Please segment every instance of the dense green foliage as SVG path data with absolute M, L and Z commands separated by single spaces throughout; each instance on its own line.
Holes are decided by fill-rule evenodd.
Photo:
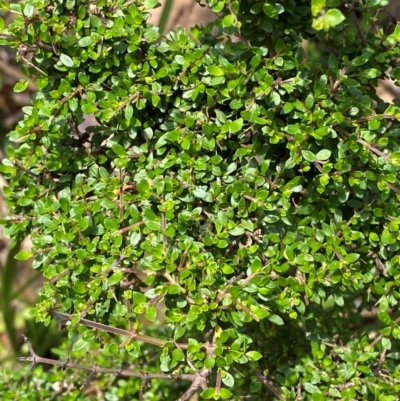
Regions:
M 98 376 L 97 388 L 112 388 L 107 400 L 122 399 L 175 400 L 191 385 L 175 376 L 168 381 L 153 380 L 141 388 L 140 379 L 116 377 L 120 366 L 134 371 L 193 374 L 192 390 L 201 387 L 194 378 L 209 378 L 201 397 L 239 400 L 246 396 L 291 400 L 395 400 L 400 391 L 398 306 L 399 298 L 399 224 L 400 108 L 380 101 L 374 92 L 380 77 L 400 78 L 400 68 L 390 68 L 399 55 L 400 25 L 388 36 L 374 24 L 372 7 L 379 2 L 347 4 L 340 9 L 338 1 L 250 1 L 208 0 L 208 5 L 221 14 L 214 26 L 170 33 L 164 39 L 145 21 L 157 0 L 80 2 L 30 0 L 13 8 L 19 15 L 4 33 L 18 49 L 39 90 L 11 138 L 16 144 L 1 168 L 10 183 L 4 191 L 11 214 L 5 231 L 15 240 L 31 234 L 33 250 L 16 256 L 23 260 L 34 255 L 34 266 L 48 278 L 34 313 L 39 321 L 49 323 L 54 310 L 73 315 L 69 330 L 69 351 L 58 349 L 59 356 L 91 365 L 86 353 L 101 367 L 115 368 L 115 374 Z M 140 341 L 93 329 L 79 318 L 140 333 Z M 56 399 L 88 399 L 78 386 L 86 381 L 82 372 L 74 370 L 75 390 Z M 98 122 L 81 133 L 78 128 L 87 114 Z M 43 392 L 63 375 L 59 372 L 48 374 Z M 376 319 L 366 322 L 363 316 L 376 305 Z M 155 323 L 150 327 L 144 325 L 142 316 Z M 26 83 L 20 81 L 15 90 L 24 90 Z M 233 43 L 231 35 L 241 39 Z

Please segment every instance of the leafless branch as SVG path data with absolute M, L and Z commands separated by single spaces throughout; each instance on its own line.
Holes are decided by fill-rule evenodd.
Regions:
M 166 380 L 182 380 L 195 382 L 197 378 L 198 374 L 179 374 L 157 373 L 148 373 L 140 372 L 124 369 L 106 368 L 96 365 L 93 361 L 91 366 L 74 363 L 67 359 L 66 361 L 56 360 L 41 357 L 36 354 L 31 345 L 29 339 L 25 336 L 23 336 L 31 355 L 28 357 L 19 357 L 18 360 L 25 362 L 32 362 L 33 365 L 40 364 L 52 365 L 67 368 L 77 369 L 91 372 L 91 376 L 98 374 L 111 374 L 117 376 L 132 377 L 147 380 L 157 379 Z
M 385 336 L 382 334 L 381 334 L 371 342 L 369 346 L 372 348 L 373 347 Z M 400 317 L 398 318 L 393 322 L 396 324 L 400 323 Z
M 17 68 L 14 68 L 14 67 L 1 60 L 0 61 L 0 70 L 7 75 L 10 76 L 16 80 L 25 80 L 29 79 Z M 36 92 L 37 88 L 35 84 L 30 80 L 28 84 L 28 90 L 31 92 Z
M 374 115 L 363 117 L 356 121 L 359 122 L 359 123 L 369 121 L 374 119 L 378 117 L 381 117 L 382 119 L 395 120 L 397 119 L 396 116 L 388 114 L 377 114 L 379 115 Z
M 216 302 L 220 302 L 225 296 L 229 291 L 230 288 L 242 278 L 245 274 L 245 272 L 241 272 L 240 274 L 234 277 L 230 280 L 229 281 L 224 289 L 219 293 L 217 297 Z
M 207 388 L 208 377 L 211 373 L 211 369 L 203 368 L 195 373 L 196 377 L 188 389 L 177 401 L 188 401 L 200 388 L 205 389 Z M 206 355 L 209 357 L 214 355 L 215 350 L 215 346 L 208 343 L 205 345 L 206 351 Z
M 285 399 L 274 386 L 270 383 L 269 382 L 266 377 L 261 374 L 261 372 L 257 371 L 256 370 L 256 374 L 259 379 L 264 385 L 266 387 L 277 397 L 281 400 L 283 400 L 285 401 Z
M 137 341 L 141 341 L 161 347 L 165 346 L 169 341 L 159 339 L 145 335 L 115 327 L 96 322 L 86 319 L 79 319 L 79 323 L 97 330 L 105 331 L 113 334 L 125 336 Z M 53 310 L 49 312 L 53 316 L 65 321 L 72 321 L 72 315 Z M 179 347 L 183 349 L 187 349 L 188 344 L 179 344 Z

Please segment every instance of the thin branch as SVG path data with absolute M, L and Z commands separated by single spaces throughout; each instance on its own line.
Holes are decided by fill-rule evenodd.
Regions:
M 239 281 L 245 274 L 245 272 L 241 272 L 239 275 L 234 277 L 230 280 L 228 282 L 226 286 L 218 295 L 216 299 L 216 302 L 220 302 L 225 296 L 229 291 L 232 286 L 233 285 Z
M 259 200 L 249 195 L 245 194 L 241 195 L 246 199 L 257 204 L 258 205 L 262 204 L 263 203 Z
M 362 122 L 366 122 L 374 119 L 378 117 L 380 117 L 383 119 L 395 120 L 397 119 L 396 116 L 388 114 L 376 114 L 374 115 L 368 116 L 360 118 L 360 119 L 356 121 L 360 123 Z
M 350 10 L 350 14 L 356 27 L 359 37 L 363 43 L 365 46 L 366 44 L 366 38 L 363 32 L 359 21 L 355 12 L 353 8 Z
M 33 365 L 41 363 L 44 364 L 58 366 L 66 368 L 78 369 L 91 372 L 91 375 L 98 374 L 112 374 L 116 376 L 134 377 L 147 380 L 156 379 L 165 379 L 194 381 L 198 378 L 196 374 L 178 374 L 156 373 L 146 373 L 123 369 L 104 368 L 97 365 L 92 361 L 92 366 L 77 364 L 72 362 L 68 359 L 64 361 L 39 357 L 34 351 L 28 338 L 23 335 L 24 340 L 28 347 L 31 356 L 27 357 L 22 357 L 16 358 L 20 361 L 27 362 L 32 362 Z
M 254 320 L 258 322 L 260 321 L 258 317 L 245 305 L 240 301 L 236 299 L 234 299 L 234 301 L 236 304 L 238 306 L 244 311 L 250 315 Z
M 215 387 L 216 390 L 220 390 L 221 386 L 222 378 L 222 374 L 221 369 L 218 369 L 217 374 L 216 382 Z
M 14 167 L 15 167 L 20 170 L 29 175 L 33 176 L 35 178 L 39 178 L 39 175 L 34 173 L 31 171 L 22 166 L 18 163 L 17 162 L 13 162 Z
M 0 60 L 0 70 L 7 75 L 17 80 L 24 80 L 30 79 L 24 75 L 18 68 L 14 68 L 6 63 L 4 61 Z M 31 92 L 36 92 L 37 88 L 35 84 L 30 80 L 29 80 L 28 85 L 28 90 Z
M 165 272 L 163 275 L 171 284 L 176 285 L 179 287 L 182 293 L 182 294 L 188 302 L 188 303 L 193 304 L 195 304 L 195 302 L 193 298 L 188 295 L 187 295 L 185 290 L 174 278 L 169 272 Z
M 261 272 L 256 272 L 254 273 L 253 273 L 241 282 L 240 285 L 243 288 L 245 288 L 250 281 L 260 273 Z
M 369 347 L 371 347 L 371 348 L 375 346 L 384 336 L 383 334 L 380 334 L 377 338 L 370 343 Z M 393 322 L 396 324 L 400 323 L 400 317 L 398 318 Z
M 348 68 L 346 67 L 344 67 L 341 71 L 339 76 L 335 82 L 331 84 L 331 91 L 330 98 L 333 99 L 336 95 L 340 87 L 341 83 L 340 78 L 346 74 Z
M 187 258 L 188 252 L 189 251 L 185 250 L 182 256 L 181 260 L 177 269 L 179 273 L 181 271 L 185 263 Z
M 364 146 L 370 151 L 383 158 L 388 161 L 390 161 L 390 157 L 389 155 L 384 153 L 364 140 L 360 138 L 357 138 L 357 142 Z
M 133 228 L 138 227 L 142 225 L 147 221 L 143 220 L 123 228 L 117 231 L 117 233 L 122 234 L 128 231 Z
M 63 271 L 63 272 L 56 276 L 48 282 L 51 284 L 55 284 L 57 282 L 63 277 L 69 273 L 70 273 L 70 269 L 68 267 L 67 269 Z
M 346 350 L 344 351 L 350 352 L 351 350 L 350 348 L 346 347 L 336 344 L 324 341 L 320 342 L 324 345 L 325 345 L 331 348 L 340 348 L 342 350 Z
M 400 189 L 392 184 L 387 182 L 385 184 L 392 190 L 398 194 L 400 194 Z
M 191 398 L 200 388 L 207 389 L 208 377 L 211 373 L 211 369 L 203 368 L 195 373 L 196 377 L 193 381 L 191 385 L 188 389 L 177 401 L 187 401 L 191 399 Z M 212 357 L 214 354 L 216 346 L 209 344 L 205 344 L 207 357 Z
M 256 374 L 259 379 L 264 385 L 266 387 L 277 397 L 281 400 L 286 400 L 273 385 L 269 383 L 266 377 L 261 374 L 261 372 L 257 371 L 256 370 Z
M 161 213 L 161 218 L 162 234 L 164 251 L 164 255 L 167 255 L 168 247 L 168 240 L 166 234 L 165 234 L 167 222 L 166 219 L 166 213 L 164 212 Z
M 105 331 L 109 333 L 125 336 L 137 341 L 142 341 L 154 345 L 161 347 L 164 347 L 169 341 L 159 339 L 145 335 L 140 334 L 126 330 L 111 326 L 89 320 L 85 319 L 80 319 L 79 323 L 92 328 L 99 330 Z M 52 310 L 48 313 L 53 316 L 65 321 L 72 321 L 72 315 Z M 187 349 L 188 344 L 179 344 L 179 348 Z
M 99 373 L 98 368 L 98 367 L 93 360 L 93 359 L 90 353 L 88 352 L 87 354 L 90 360 L 92 369 L 90 372 L 89 376 L 87 377 L 86 381 L 80 388 L 80 390 L 82 390 L 86 388 L 89 384 L 92 378 L 96 376 Z

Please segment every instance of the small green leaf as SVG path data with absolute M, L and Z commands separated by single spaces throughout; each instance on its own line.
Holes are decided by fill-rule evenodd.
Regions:
M 229 131 L 230 133 L 234 133 L 238 132 L 242 129 L 243 125 L 243 118 L 240 118 L 236 120 L 231 122 L 229 125 Z
M 363 65 L 368 61 L 368 57 L 364 56 L 359 56 L 352 60 L 351 64 L 354 66 L 359 66 Z
M 384 337 L 383 339 L 382 337 L 382 347 L 387 350 L 390 350 L 392 345 L 390 339 Z
M 316 156 L 310 151 L 306 150 L 302 150 L 301 152 L 304 159 L 309 162 L 311 163 L 316 161 Z
M 334 27 L 338 25 L 345 20 L 345 18 L 341 11 L 335 8 L 328 10 L 324 18 L 329 24 L 332 27 Z
M 124 273 L 121 271 L 116 271 L 110 276 L 107 282 L 108 285 L 111 286 L 112 286 L 120 282 L 124 276 Z
M 14 87 L 14 92 L 18 92 L 17 93 L 25 91 L 28 86 L 29 82 L 29 80 L 22 80 L 22 79 L 18 81 Z
M 127 155 L 127 154 L 123 146 L 117 143 L 113 143 L 111 147 L 114 153 L 116 153 L 118 156 L 123 157 Z
M 79 294 L 85 294 L 87 291 L 87 287 L 85 282 L 79 281 L 73 285 L 73 291 Z
M 382 73 L 381 71 L 375 68 L 370 68 L 365 70 L 360 74 L 360 75 L 365 78 L 372 79 L 379 77 Z
M 25 17 L 29 19 L 33 16 L 34 10 L 34 9 L 33 5 L 29 4 L 25 4 L 24 8 L 24 12 L 23 13 Z
M 215 391 L 215 389 L 213 388 L 208 388 L 201 393 L 201 397 L 204 399 L 209 399 L 213 398 Z
M 155 8 L 159 2 L 159 0 L 145 0 L 143 6 L 143 10 L 146 11 L 150 10 Z
M 107 345 L 106 349 L 106 353 L 110 355 L 117 355 L 119 351 L 119 349 L 118 344 L 114 343 L 111 343 Z
M 305 382 L 304 384 L 304 388 L 306 391 L 307 392 L 311 394 L 320 393 L 320 391 L 318 387 L 310 382 Z
M 250 351 L 246 353 L 246 355 L 250 360 L 257 361 L 262 358 L 262 355 L 257 351 Z
M 6 11 L 7 11 L 11 8 L 10 7 L 9 3 L 5 0 L 1 0 L 0 3 L 0 9 Z
M 30 259 L 32 256 L 33 258 L 33 253 L 29 251 L 21 251 L 15 255 L 15 259 L 22 261 L 24 261 Z
M 278 12 L 275 6 L 274 5 L 269 3 L 270 2 L 265 2 L 263 6 L 263 12 L 269 17 L 273 19 L 278 19 Z
M 349 254 L 345 257 L 345 261 L 348 263 L 353 263 L 357 261 L 360 257 L 360 254 L 352 253 L 350 254 Z
M 60 59 L 61 63 L 67 67 L 74 67 L 74 63 L 72 59 L 67 55 L 62 53 L 60 56 Z
M 82 338 L 80 338 L 73 344 L 72 349 L 72 350 L 76 352 L 76 351 L 80 351 L 86 348 L 87 347 L 89 347 L 90 343 L 86 341 Z
M 81 38 L 78 42 L 78 46 L 83 47 L 87 47 L 92 45 L 93 43 L 92 38 L 88 36 Z
M 329 159 L 331 155 L 331 151 L 327 149 L 324 149 L 320 151 L 315 155 L 316 160 L 323 161 L 327 160 Z
M 220 395 L 222 399 L 228 399 L 232 397 L 233 396 L 232 392 L 228 389 L 224 388 L 221 388 L 219 391 Z
M 316 17 L 319 14 L 324 10 L 326 4 L 326 0 L 312 0 L 311 2 L 311 6 L 312 16 Z
M 214 65 L 212 65 L 208 67 L 208 71 L 209 71 L 211 75 L 216 76 L 222 76 L 224 75 L 224 71 L 221 67 Z
M 385 228 L 382 233 L 381 237 L 381 241 L 384 246 L 386 246 L 395 243 L 396 240 L 387 228 Z
M 211 357 L 207 357 L 204 362 L 204 367 L 206 367 L 208 369 L 212 369 L 215 365 L 215 359 Z
M 146 318 L 152 322 L 155 322 L 156 320 L 157 315 L 157 311 L 155 307 L 154 306 L 150 306 L 146 312 L 145 315 Z
M 168 69 L 165 67 L 163 67 L 157 72 L 156 77 L 158 79 L 163 78 L 167 76 L 168 76 Z
M 258 319 L 261 320 L 265 318 L 269 315 L 269 313 L 266 309 L 253 305 L 250 308 L 251 310 Z
M 225 28 L 227 28 L 233 25 L 234 23 L 234 19 L 233 15 L 229 14 L 224 17 L 222 21 L 222 26 Z
M 82 111 L 86 114 L 92 114 L 98 111 L 98 109 L 95 104 L 91 103 L 87 103 L 82 106 Z
M 175 131 L 171 131 L 165 134 L 164 138 L 169 141 L 174 142 L 178 140 L 180 138 L 182 138 L 182 132 L 179 130 L 173 130 Z
M 268 315 L 267 318 L 269 320 L 273 323 L 277 325 L 283 325 L 284 323 L 283 319 L 281 317 L 277 315 L 271 314 L 272 315 Z
M 149 183 L 146 179 L 142 179 L 137 185 L 137 190 L 142 194 L 146 194 L 150 192 L 150 187 Z
M 380 321 L 387 325 L 390 325 L 392 320 L 389 314 L 390 313 L 388 313 L 384 311 L 379 311 L 378 313 L 378 317 Z
M 235 227 L 231 230 L 229 232 L 230 235 L 235 236 L 239 236 L 244 234 L 245 232 L 245 230 L 243 228 L 239 227 L 235 226 L 237 227 Z

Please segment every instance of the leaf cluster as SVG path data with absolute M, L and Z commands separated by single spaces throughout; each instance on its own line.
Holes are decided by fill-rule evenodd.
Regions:
M 267 386 L 272 398 L 292 400 L 394 400 L 400 390 L 398 363 L 400 331 L 398 325 L 399 280 L 400 106 L 383 102 L 375 94 L 379 79 L 399 79 L 399 68 L 389 68 L 399 55 L 400 25 L 389 36 L 376 26 L 369 6 L 359 3 L 350 10 L 333 1 L 248 1 L 207 0 L 208 7 L 221 15 L 213 25 L 171 32 L 164 38 L 146 21 L 156 1 L 102 1 L 96 2 L 31 0 L 10 7 L 19 15 L 4 33 L 7 42 L 16 46 L 39 90 L 11 138 L 15 143 L 0 169 L 10 182 L 4 191 L 12 215 L 4 224 L 11 239 L 31 234 L 33 251 L 16 255 L 21 260 L 34 255 L 34 269 L 40 269 L 48 280 L 41 292 L 42 300 L 35 310 L 37 319 L 49 323 L 51 310 L 71 311 L 70 338 L 78 351 L 93 352 L 105 363 L 104 356 L 133 363 L 142 359 L 146 370 L 179 373 L 206 372 L 210 380 L 203 399 L 240 399 L 244 396 L 260 397 Z M 141 317 L 157 323 L 153 335 L 163 340 L 158 366 L 149 355 L 158 350 L 132 339 L 122 344 L 113 335 L 97 333 L 77 323 L 82 316 L 100 323 L 142 331 Z M 363 312 L 378 307 L 372 326 L 362 318 Z M 83 131 L 79 127 L 89 115 L 97 122 Z M 176 399 L 176 394 L 166 391 L 163 399 Z M 15 90 L 23 90 L 27 83 L 20 82 Z

